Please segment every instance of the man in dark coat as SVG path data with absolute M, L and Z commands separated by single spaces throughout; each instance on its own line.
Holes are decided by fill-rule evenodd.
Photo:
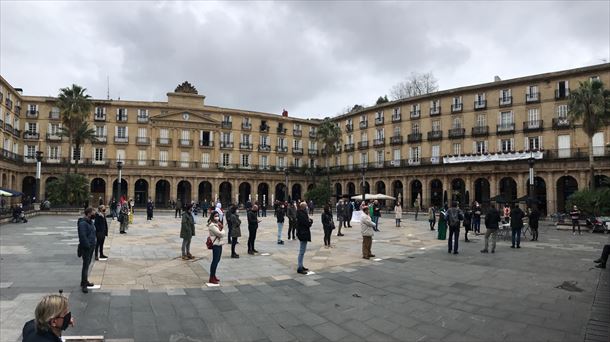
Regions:
M 523 219 L 525 216 L 525 214 L 519 207 L 516 203 L 510 213 L 510 223 L 512 234 L 512 243 L 511 248 L 520 248 L 520 241 L 521 233 L 523 226 Z
M 247 211 L 248 229 L 249 233 L 248 242 L 248 254 L 253 255 L 259 252 L 255 248 L 256 233 L 260 222 L 257 217 L 258 207 L 255 205 Z
M 79 249 L 83 260 L 81 276 L 81 287 L 83 293 L 88 293 L 87 287 L 95 284 L 88 282 L 88 276 L 89 268 L 96 244 L 96 233 L 93 221 L 95 215 L 94 208 L 88 207 L 84 212 L 84 216 L 79 219 L 78 222 Z
M 147 204 L 147 220 L 152 220 L 153 216 L 154 204 L 151 198 L 149 198 Z
M 103 259 L 107 259 L 108 257 L 104 255 L 103 251 L 104 243 L 105 239 L 108 234 L 108 226 L 106 218 L 106 208 L 104 205 L 100 205 L 94 219 L 94 224 L 96 232 L 96 242 L 94 256 L 95 254 L 95 260 Z M 97 253 L 99 249 L 99 254 Z
M 501 219 L 500 213 L 492 203 L 489 210 L 485 216 L 485 224 L 486 228 L 485 237 L 485 248 L 480 253 L 488 253 L 488 245 L 490 234 L 492 238 L 492 244 L 491 253 L 495 253 L 497 233 Z
M 533 208 L 530 212 L 528 217 L 529 221 L 529 225 L 532 232 L 532 237 L 531 241 L 538 241 L 538 233 L 539 223 L 540 213 L 537 208 Z
M 298 265 L 297 272 L 301 274 L 307 274 L 308 268 L 304 267 L 303 264 L 304 255 L 307 247 L 307 243 L 311 241 L 311 235 L 310 228 L 313 222 L 309 217 L 307 213 L 308 208 L 306 202 L 301 202 L 299 208 L 297 212 L 297 223 L 296 227 L 297 233 L 297 237 L 300 242 L 300 247 L 298 257 Z

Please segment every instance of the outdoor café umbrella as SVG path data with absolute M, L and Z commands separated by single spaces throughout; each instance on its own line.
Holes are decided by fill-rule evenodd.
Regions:
M 397 198 L 388 195 L 380 194 L 365 194 L 365 200 L 394 200 Z M 353 196 L 350 198 L 356 200 L 360 200 L 362 199 L 362 195 L 355 195 L 357 196 Z
M 4 188 L 0 188 L 0 197 L 15 197 L 23 195 L 23 193 L 16 191 Z

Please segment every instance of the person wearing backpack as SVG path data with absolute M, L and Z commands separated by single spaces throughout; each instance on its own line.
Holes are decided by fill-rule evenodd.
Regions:
M 448 209 L 446 214 L 447 218 L 447 224 L 449 228 L 448 249 L 448 253 L 458 254 L 458 245 L 460 225 L 461 221 L 465 218 L 462 212 L 457 206 L 457 202 L 453 202 L 452 207 Z

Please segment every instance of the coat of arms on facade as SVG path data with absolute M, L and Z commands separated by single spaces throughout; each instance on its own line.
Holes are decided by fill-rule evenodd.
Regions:
M 183 93 L 194 94 L 198 94 L 198 92 L 196 88 L 187 81 L 184 82 L 176 87 L 175 90 L 176 93 Z

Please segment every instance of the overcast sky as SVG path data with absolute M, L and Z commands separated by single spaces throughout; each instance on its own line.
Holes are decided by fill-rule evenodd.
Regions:
M 59 88 L 75 83 L 85 87 L 94 98 L 106 98 L 108 76 L 110 80 L 110 98 L 166 101 L 166 94 L 187 79 L 196 87 L 209 105 L 276 113 L 286 108 L 291 115 L 303 118 L 333 116 L 356 104 L 369 105 L 412 72 L 432 72 L 439 81 L 440 90 L 492 81 L 495 74 L 505 79 L 602 63 L 610 60 L 610 1 L 489 1 L 460 2 L 454 1 L 340 2 L 188 2 L 118 1 L 98 2 L 4 1 L 0 1 L 0 74 L 15 87 L 23 87 L 25 95 L 57 95 Z

